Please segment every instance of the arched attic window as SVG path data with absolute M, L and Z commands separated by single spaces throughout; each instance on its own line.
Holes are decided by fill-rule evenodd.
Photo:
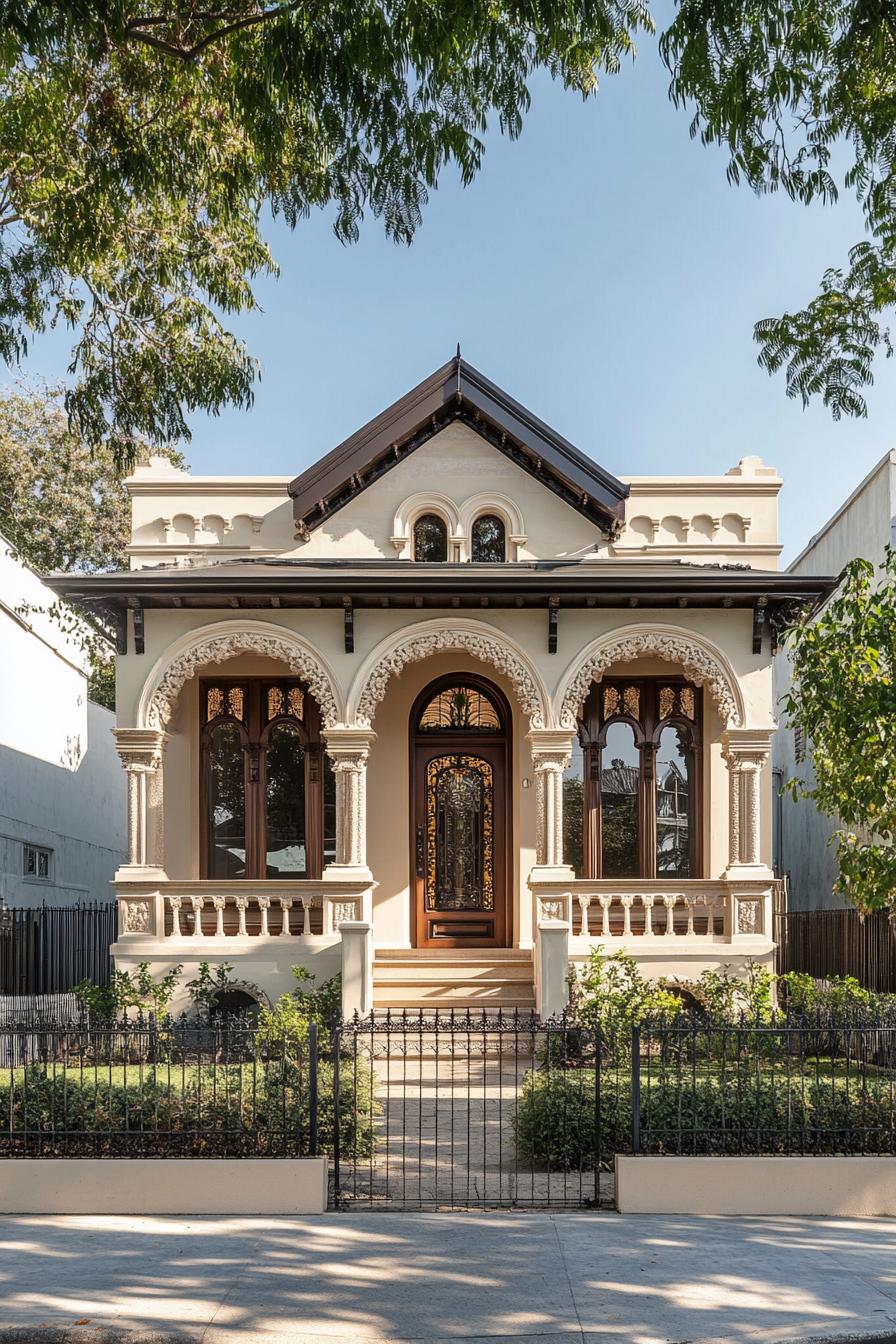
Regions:
M 415 521 L 413 531 L 413 559 L 418 562 L 441 563 L 448 562 L 448 532 L 446 522 L 436 513 L 427 513 L 422 515 Z
M 506 559 L 506 532 L 503 520 L 497 514 L 482 514 L 476 518 L 472 526 L 471 539 L 471 557 L 473 562 L 482 563 L 503 563 Z

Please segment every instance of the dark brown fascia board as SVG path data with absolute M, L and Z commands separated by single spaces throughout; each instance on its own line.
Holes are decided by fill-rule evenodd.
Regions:
M 291 482 L 287 491 L 293 499 L 294 519 L 300 531 L 313 529 L 454 419 L 462 418 L 475 429 L 492 430 L 487 439 L 596 524 L 609 531 L 622 518 L 628 488 L 460 357 L 454 358 Z
M 562 605 L 576 605 L 590 598 L 616 600 L 630 596 L 649 606 L 650 599 L 694 598 L 723 603 L 727 599 L 745 606 L 757 599 L 819 603 L 835 589 L 839 578 L 794 576 L 771 571 L 729 571 L 700 566 L 660 575 L 582 573 L 577 567 L 521 567 L 415 566 L 393 561 L 394 568 L 385 573 L 381 564 L 344 570 L 337 566 L 303 573 L 301 569 L 230 573 L 224 565 L 210 572 L 136 570 L 104 575 L 54 575 L 44 580 L 54 592 L 69 599 L 115 606 L 145 602 L 151 605 L 174 605 L 177 598 L 309 595 L 341 606 L 346 596 L 354 601 L 367 598 L 422 595 L 431 599 L 470 596 L 538 600 L 557 595 Z

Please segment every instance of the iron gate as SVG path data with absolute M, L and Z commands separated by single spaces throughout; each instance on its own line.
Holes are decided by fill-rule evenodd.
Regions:
M 613 1206 L 612 1160 L 630 1130 L 630 1091 L 622 1098 L 619 1050 L 607 1035 L 563 1021 L 544 1023 L 527 1014 L 449 1014 L 430 1017 L 388 1014 L 340 1025 L 333 1035 L 335 1101 L 344 1116 L 350 1095 L 354 1123 L 340 1125 L 332 1163 L 331 1206 L 337 1208 L 401 1209 L 540 1208 L 605 1208 Z

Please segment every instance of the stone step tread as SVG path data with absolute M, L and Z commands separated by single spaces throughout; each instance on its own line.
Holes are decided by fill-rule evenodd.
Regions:
M 394 1013 L 409 1013 L 411 1021 L 421 1009 L 429 1021 L 437 1011 L 441 1019 L 448 1017 L 452 1009 L 459 1013 L 470 1012 L 475 1018 L 486 1006 L 490 1017 L 499 1009 L 506 1015 L 518 1010 L 522 1016 L 527 1016 L 534 1011 L 534 1000 L 511 999 L 505 1000 L 459 999 L 434 1003 L 433 1001 L 411 1002 L 405 1000 L 377 999 L 374 1006 L 375 1015 L 382 1015 L 388 1008 Z
M 534 982 L 531 968 L 521 968 L 510 972 L 505 969 L 498 970 L 462 971 L 448 977 L 440 967 L 428 971 L 384 968 L 374 967 L 373 980 L 375 985 L 383 985 L 434 986 L 463 984 L 470 985 L 530 985 Z
M 459 999 L 480 1002 L 534 1002 L 534 992 L 527 986 L 495 986 L 483 987 L 477 992 L 475 987 L 466 985 L 453 987 L 440 985 L 428 987 L 408 987 L 404 993 L 399 986 L 375 987 L 374 996 L 375 1006 L 386 1001 L 407 1004 L 411 1002 L 437 1005 L 441 1003 L 455 1004 Z
M 376 949 L 375 954 L 375 962 L 402 962 L 415 963 L 431 961 L 447 961 L 451 963 L 474 964 L 478 962 L 516 962 L 532 964 L 532 951 L 523 949 L 483 948 L 421 948 L 419 949 Z

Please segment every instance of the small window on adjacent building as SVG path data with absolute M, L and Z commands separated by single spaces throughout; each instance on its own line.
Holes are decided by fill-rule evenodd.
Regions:
M 420 562 L 432 562 L 445 563 L 448 558 L 448 544 L 447 527 L 443 519 L 437 515 L 432 513 L 421 515 L 414 524 L 413 535 L 414 560 Z
M 23 872 L 26 877 L 48 880 L 50 876 L 50 860 L 52 851 L 47 848 L 25 844 L 23 859 Z
M 504 563 L 506 555 L 505 527 L 501 518 L 491 514 L 484 514 L 475 519 L 472 529 L 471 542 L 472 561 L 480 563 Z

